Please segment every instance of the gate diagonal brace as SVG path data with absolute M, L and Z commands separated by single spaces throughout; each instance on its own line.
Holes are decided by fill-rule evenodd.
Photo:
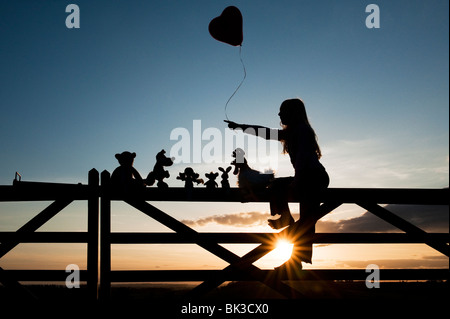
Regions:
M 267 243 L 263 243 L 239 259 L 238 263 L 232 264 L 223 269 L 223 274 L 213 279 L 204 282 L 192 290 L 192 295 L 199 295 L 204 293 L 217 287 L 226 281 L 225 278 L 228 272 L 244 269 L 248 267 L 274 249 L 273 244 Z M 252 272 L 251 275 L 256 279 L 265 283 L 270 287 L 278 291 L 281 290 L 286 297 L 295 297 L 300 293 L 288 285 L 285 284 L 280 281 L 280 274 L 273 273 L 272 276 L 267 277 L 263 277 L 259 274 Z M 318 220 L 338 207 L 343 203 L 336 202 L 325 202 L 320 207 L 320 214 L 317 219 Z M 289 227 L 277 234 L 281 238 L 288 237 Z M 299 273 L 298 270 L 296 276 Z
M 62 199 L 60 200 L 56 200 L 25 224 L 16 231 L 18 233 L 30 233 L 34 232 L 67 206 L 73 201 L 69 199 Z M 27 289 L 21 288 L 21 284 L 16 280 L 10 277 L 3 276 L 3 269 L 0 268 L 1 273 L 0 276 L 0 282 L 4 284 L 5 286 L 12 287 L 14 291 L 20 291 L 25 292 L 30 294 L 33 299 L 36 297 L 29 293 Z M 17 241 L 8 241 L 6 242 L 0 243 L 0 259 L 20 243 Z
M 238 267 L 239 271 L 244 272 L 256 279 L 267 285 L 271 288 L 275 289 L 286 297 L 290 297 L 292 294 L 292 288 L 284 283 L 274 283 L 273 280 L 269 280 L 262 274 L 260 269 L 250 263 L 244 262 L 240 257 L 221 246 L 217 243 L 212 243 L 206 240 L 202 240 L 196 231 L 182 223 L 160 210 L 143 200 L 133 199 L 129 198 L 124 200 L 128 204 L 173 230 L 189 238 L 203 248 L 231 264 L 229 267 L 237 267 L 231 265 L 242 265 Z M 269 249 L 264 255 L 270 251 Z
M 357 206 L 358 205 L 394 226 L 407 233 L 415 235 L 421 236 L 426 244 L 431 247 L 435 249 L 448 257 L 449 255 L 449 246 L 444 242 L 440 242 L 427 238 L 428 233 L 420 228 L 401 218 L 390 211 L 382 207 L 375 203 L 361 202 L 356 202 Z

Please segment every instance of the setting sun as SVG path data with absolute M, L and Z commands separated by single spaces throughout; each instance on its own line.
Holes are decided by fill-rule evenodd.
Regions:
M 288 241 L 284 239 L 280 239 L 276 244 L 276 247 L 273 252 L 276 257 L 283 263 L 288 260 L 291 256 L 293 248 L 293 244 Z
M 288 239 L 284 238 L 279 238 L 273 242 L 273 249 L 263 257 L 254 263 L 255 266 L 264 268 L 268 269 L 272 269 L 281 265 L 290 259 L 293 249 L 293 245 Z

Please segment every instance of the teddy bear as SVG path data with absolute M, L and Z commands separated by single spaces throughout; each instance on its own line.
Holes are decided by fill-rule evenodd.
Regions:
M 114 187 L 118 187 L 126 190 L 144 188 L 145 185 L 143 180 L 138 171 L 133 167 L 134 159 L 136 157 L 136 153 L 127 151 L 121 153 L 115 154 L 115 158 L 119 161 L 120 166 L 116 168 L 113 172 L 111 176 L 111 183 Z
M 225 169 L 221 167 L 218 167 L 218 168 L 222 173 L 221 178 L 222 178 L 221 182 L 222 188 L 227 189 L 231 188 L 228 180 L 229 176 L 228 174 L 231 170 L 232 168 L 233 167 L 229 166 Z
M 218 176 L 220 174 L 211 172 L 208 174 L 207 172 L 205 175 L 208 179 L 209 180 L 204 183 L 208 190 L 209 189 L 213 189 L 217 187 L 218 187 L 217 181 L 216 183 L 215 180 Z
M 146 185 L 151 186 L 158 180 L 157 187 L 164 189 L 168 188 L 168 184 L 163 181 L 164 177 L 165 178 L 171 177 L 168 171 L 164 169 L 164 167 L 173 165 L 174 158 L 170 158 L 165 156 L 165 151 L 163 148 L 156 156 L 156 162 L 153 169 L 148 175 L 145 181 Z

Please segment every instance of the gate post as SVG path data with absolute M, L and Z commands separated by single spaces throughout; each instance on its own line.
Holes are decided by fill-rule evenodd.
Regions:
M 99 172 L 95 169 L 89 170 L 88 181 L 89 190 L 87 228 L 88 233 L 87 246 L 87 278 L 88 296 L 90 300 L 97 300 L 98 296 L 98 267 L 99 255 L 98 257 L 99 249 Z
M 111 206 L 110 183 L 110 173 L 106 170 L 101 173 L 101 188 L 100 195 L 101 197 L 100 202 L 101 206 L 100 211 L 100 289 L 99 296 L 100 300 L 106 301 L 110 299 L 111 277 L 110 279 L 111 271 L 111 243 L 110 239 L 111 223 Z

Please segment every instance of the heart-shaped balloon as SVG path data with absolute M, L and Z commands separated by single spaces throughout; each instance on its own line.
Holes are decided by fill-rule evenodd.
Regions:
M 241 12 L 238 8 L 233 6 L 229 6 L 223 11 L 221 15 L 215 18 L 210 22 L 209 27 L 209 31 L 212 37 L 217 40 L 234 46 L 241 46 L 243 39 L 243 20 Z

